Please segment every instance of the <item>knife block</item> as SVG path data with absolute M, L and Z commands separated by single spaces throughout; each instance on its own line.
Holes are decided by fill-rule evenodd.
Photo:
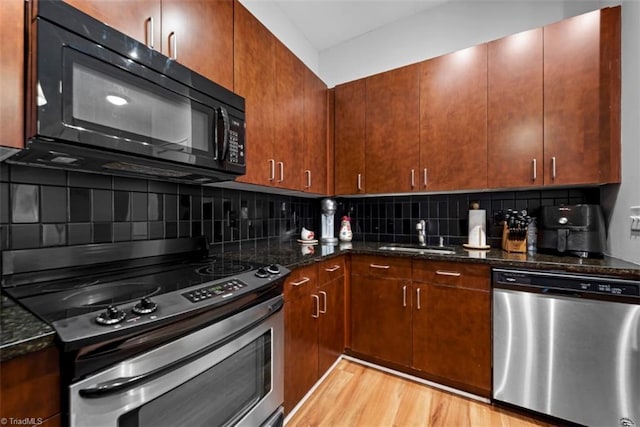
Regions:
M 503 225 L 502 240 L 502 249 L 509 253 L 527 253 L 527 241 L 526 234 L 523 240 L 509 240 L 509 229 L 506 223 Z

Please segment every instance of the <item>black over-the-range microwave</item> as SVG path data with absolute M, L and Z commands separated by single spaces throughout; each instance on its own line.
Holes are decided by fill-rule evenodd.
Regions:
M 232 179 L 246 172 L 244 99 L 160 53 L 104 24 L 59 0 L 37 0 L 29 3 L 32 10 L 28 12 L 29 40 L 27 75 L 27 139 L 25 149 L 8 158 L 8 162 L 111 174 L 203 183 Z

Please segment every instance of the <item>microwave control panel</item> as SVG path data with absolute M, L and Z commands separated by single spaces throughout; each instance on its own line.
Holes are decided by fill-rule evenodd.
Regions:
M 227 162 L 240 165 L 245 165 L 245 155 L 244 132 L 244 128 L 241 122 L 232 118 L 229 133 L 228 155 Z

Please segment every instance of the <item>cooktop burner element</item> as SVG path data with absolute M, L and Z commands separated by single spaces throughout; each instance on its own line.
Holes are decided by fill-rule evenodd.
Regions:
M 215 259 L 205 265 L 196 269 L 198 274 L 219 278 L 226 277 L 237 274 L 254 269 L 253 265 L 236 261 L 228 260 L 219 261 Z
M 201 311 L 225 312 L 250 305 L 267 293 L 282 293 L 283 280 L 290 272 L 286 268 L 271 264 L 256 265 L 252 263 L 223 257 L 207 256 L 205 239 L 178 239 L 176 240 L 136 242 L 98 245 L 84 245 L 75 247 L 34 249 L 27 254 L 18 251 L 2 259 L 10 260 L 10 264 L 3 263 L 3 287 L 9 295 L 55 328 L 61 341 L 72 346 L 84 345 L 114 336 L 153 327 L 196 315 Z

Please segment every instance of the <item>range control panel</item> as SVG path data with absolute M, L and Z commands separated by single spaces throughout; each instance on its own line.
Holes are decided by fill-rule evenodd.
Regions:
M 182 296 L 189 300 L 190 302 L 194 303 L 219 296 L 222 298 L 229 296 L 234 292 L 248 286 L 246 283 L 238 279 L 233 279 L 220 283 L 220 282 L 202 287 L 198 289 L 183 293 Z

